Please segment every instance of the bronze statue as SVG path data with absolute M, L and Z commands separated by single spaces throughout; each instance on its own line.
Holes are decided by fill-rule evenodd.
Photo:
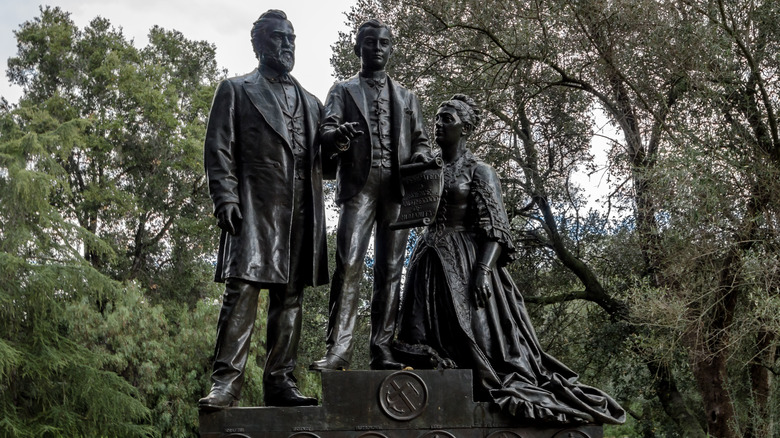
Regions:
M 236 405 L 240 395 L 260 290 L 267 289 L 269 294 L 266 349 L 267 353 L 263 379 L 265 406 L 316 405 L 318 400 L 301 395 L 293 375 L 301 329 L 301 306 L 304 286 L 325 284 L 328 280 L 321 161 L 318 131 L 322 106 L 319 100 L 308 92 L 289 74 L 294 64 L 295 36 L 292 25 L 282 11 L 268 10 L 254 24 L 250 36 L 260 66 L 250 74 L 225 80 L 217 88 L 209 118 L 205 143 L 205 168 L 221 234 L 215 281 L 226 283 L 218 324 L 211 392 L 198 403 L 203 410 Z
M 369 20 L 358 28 L 354 53 L 362 60 L 359 74 L 332 87 L 326 100 L 324 118 L 320 129 L 325 155 L 337 154 L 336 201 L 341 208 L 337 232 L 336 267 L 331 285 L 326 356 L 310 365 L 311 370 L 342 369 L 348 368 L 353 348 L 353 330 L 356 322 L 359 285 L 372 229 L 375 233 L 374 286 L 371 307 L 370 365 L 372 369 L 400 369 L 403 365 L 393 358 L 391 350 L 401 286 L 401 275 L 409 230 L 390 230 L 389 225 L 397 220 L 402 199 L 399 166 L 415 161 L 430 160 L 430 148 L 419 104 L 415 95 L 386 75 L 385 67 L 393 50 L 391 30 L 378 20 Z
M 471 368 L 474 376 L 474 395 L 477 400 L 495 402 L 506 412 L 521 418 L 563 422 L 623 423 L 626 414 L 614 400 L 600 390 L 576 383 L 577 375 L 554 358 L 543 352 L 524 307 L 522 296 L 504 267 L 515 255 L 499 180 L 494 169 L 473 156 L 465 144 L 480 120 L 480 111 L 471 99 L 463 95 L 457 95 L 440 105 L 435 120 L 435 139 L 442 151 L 444 188 L 436 218 L 417 241 L 406 277 L 405 291 L 395 355 L 416 367 Z

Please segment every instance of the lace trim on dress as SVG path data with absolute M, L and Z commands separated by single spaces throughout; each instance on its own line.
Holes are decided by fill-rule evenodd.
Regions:
M 491 184 L 490 182 L 475 178 L 471 184 L 471 192 L 476 204 L 476 212 L 478 220 L 477 225 L 478 229 L 485 235 L 487 239 L 498 242 L 502 248 L 502 252 L 499 263 L 502 267 L 516 259 L 517 255 L 512 239 L 509 221 L 503 206 L 496 192 L 495 184 Z

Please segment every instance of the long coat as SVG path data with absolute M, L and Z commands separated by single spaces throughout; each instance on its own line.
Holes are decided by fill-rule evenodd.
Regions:
M 340 204 L 358 194 L 367 182 L 372 160 L 372 135 L 369 123 L 369 115 L 364 92 L 361 86 L 359 76 L 356 75 L 349 79 L 335 84 L 330 91 L 326 101 L 324 119 L 320 128 L 324 148 L 328 156 L 337 153 L 336 190 L 336 202 Z M 391 142 L 394 175 L 398 175 L 399 166 L 408 163 L 413 155 L 418 153 L 430 155 L 430 148 L 420 105 L 414 94 L 388 77 L 387 82 L 389 87 L 392 123 Z M 355 128 L 365 133 L 352 140 L 347 151 L 337 152 L 334 131 L 341 124 L 346 122 L 356 122 L 360 125 Z M 398 194 L 402 193 L 399 179 L 392 189 Z
M 292 280 L 289 275 L 291 233 L 312 232 L 311 243 L 307 242 L 300 256 L 301 271 L 312 276 L 302 279 L 304 285 L 320 285 L 328 282 L 321 158 L 318 128 L 323 106 L 317 98 L 306 91 L 293 79 L 303 106 L 305 133 L 311 167 L 306 187 L 305 230 L 291 230 L 294 183 L 294 158 L 289 134 L 281 108 L 266 78 L 256 70 L 246 75 L 228 79 L 220 83 L 215 94 L 208 122 L 205 144 L 204 161 L 210 192 L 216 212 L 224 203 L 233 202 L 239 205 L 243 220 L 235 237 L 222 230 L 215 280 L 220 282 L 229 277 L 269 284 L 285 284 Z

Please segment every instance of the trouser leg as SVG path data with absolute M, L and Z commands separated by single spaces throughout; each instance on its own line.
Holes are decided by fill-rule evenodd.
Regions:
M 336 265 L 331 285 L 329 308 L 329 320 L 326 344 L 328 354 L 337 356 L 350 362 L 353 348 L 353 334 L 356 322 L 360 283 L 363 275 L 366 254 L 375 220 L 376 198 L 370 191 L 365 188 L 360 193 L 342 204 L 337 232 Z M 369 183 L 372 179 L 370 174 Z
M 307 239 L 311 235 L 305 231 L 305 193 L 302 179 L 296 181 L 293 204 L 290 244 L 288 283 L 269 285 L 269 300 L 266 343 L 267 353 L 263 378 L 265 394 L 295 386 L 295 378 L 293 374 L 296 364 L 302 322 L 303 280 L 302 276 L 309 272 L 301 264 L 301 255 Z
M 390 347 L 395 333 L 401 289 L 401 279 L 409 232 L 407 229 L 393 230 L 389 228 L 390 224 L 396 222 L 399 215 L 401 205 L 399 200 L 386 199 L 377 205 L 375 244 L 374 284 L 371 305 L 371 328 L 370 349 L 372 365 L 379 361 L 392 359 Z M 383 180 L 389 179 L 389 171 L 383 174 Z
M 266 392 L 295 386 L 295 378 L 293 374 L 296 364 L 298 347 L 300 338 L 302 318 L 301 312 L 303 295 L 302 289 L 291 285 L 274 285 L 269 288 L 269 305 L 267 325 L 267 354 L 263 378 L 264 385 Z
M 229 393 L 239 400 L 244 378 L 244 372 L 257 309 L 259 285 L 236 279 L 227 279 L 217 327 L 217 334 L 212 377 L 213 386 Z

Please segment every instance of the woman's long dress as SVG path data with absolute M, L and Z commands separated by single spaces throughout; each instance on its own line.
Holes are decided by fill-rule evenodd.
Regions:
M 417 241 L 407 274 L 398 341 L 408 344 L 421 344 L 434 348 L 441 357 L 451 359 L 460 368 L 473 369 L 475 398 L 481 401 L 493 401 L 508 413 L 522 418 L 566 422 L 623 423 L 626 413 L 611 397 L 597 389 L 576 383 L 577 375 L 553 357 L 543 352 L 525 309 L 521 294 L 504 267 L 513 257 L 515 252 L 510 237 L 508 220 L 503 205 L 499 180 L 493 168 L 466 152 L 458 161 L 445 167 L 442 200 L 434 222 Z M 491 296 L 483 308 L 476 307 L 471 279 L 479 252 L 480 243 L 488 240 L 499 242 L 502 251 L 496 267 L 491 272 Z

